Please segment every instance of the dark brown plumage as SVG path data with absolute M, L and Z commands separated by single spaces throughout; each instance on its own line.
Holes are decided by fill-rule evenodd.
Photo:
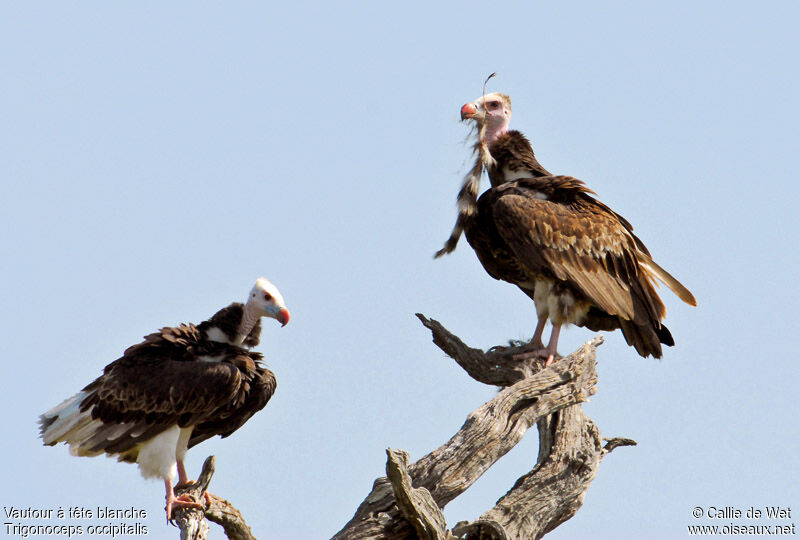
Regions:
M 497 137 L 489 148 L 489 153 L 493 159 L 485 166 L 492 186 L 496 187 L 506 182 L 519 178 L 543 177 L 552 175 L 538 161 L 535 156 L 531 145 L 527 138 L 519 131 L 511 130 Z
M 262 355 L 248 349 L 258 344 L 261 330 L 260 317 L 272 317 L 285 325 L 290 317 L 279 291 L 264 278 L 260 278 L 250 292 L 246 304 L 233 303 L 199 325 L 183 324 L 176 327 L 166 327 L 146 336 L 143 341 L 126 349 L 121 357 L 105 367 L 103 374 L 73 396 L 40 416 L 41 435 L 46 446 L 64 442 L 70 446 L 70 453 L 79 456 L 110 455 L 121 461 L 137 463 L 144 477 L 161 477 L 165 482 L 168 519 L 174 505 L 198 507 L 198 502 L 175 496 L 173 486 L 176 473 L 181 484 L 188 482 L 183 462 L 187 449 L 215 435 L 227 438 L 267 404 L 277 387 L 274 373 L 261 365 Z
M 276 387 L 276 379 L 271 371 L 260 365 L 262 355 L 244 348 L 207 339 L 205 331 L 214 326 L 233 339 L 243 314 L 243 304 L 233 303 L 199 325 L 183 324 L 177 327 L 166 327 L 145 337 L 144 341 L 128 348 L 121 358 L 106 366 L 104 374 L 81 390 L 87 394 L 80 404 L 80 412 L 90 411 L 92 419 L 100 420 L 107 427 L 97 430 L 93 437 L 80 445 L 81 453 L 88 455 L 101 453 L 118 454 L 121 461 L 135 462 L 138 456 L 137 445 L 157 435 L 174 424 L 182 428 L 193 426 L 188 448 L 215 435 L 227 437 L 267 404 Z M 245 343 L 258 344 L 260 331 L 260 321 L 247 336 Z M 127 424 L 125 431 L 120 432 L 119 424 Z
M 696 301 L 690 292 L 672 276 L 655 263 L 628 221 L 594 198 L 594 193 L 579 180 L 566 176 L 553 176 L 539 164 L 527 139 L 520 132 L 507 130 L 511 107 L 509 97 L 495 92 L 462 107 L 462 118 L 474 119 L 478 126 L 477 154 L 493 185 L 472 204 L 459 202 L 459 218 L 451 238 L 439 254 L 453 250 L 460 227 L 485 269 L 493 277 L 519 286 L 536 304 L 539 321 L 531 343 L 534 349 L 542 350 L 541 336 L 547 319 L 553 323 L 553 332 L 546 350 L 549 364 L 555 354 L 561 324 L 574 324 L 596 330 L 621 330 L 627 342 L 642 356 L 662 357 L 662 344 L 673 346 L 674 341 L 668 329 L 661 322 L 665 315 L 665 308 L 654 288 L 655 279 L 662 281 L 685 302 L 696 306 Z M 476 180 L 468 175 L 465 184 Z
M 220 310 L 208 320 L 203 322 L 198 325 L 199 332 L 205 332 L 209 329 L 215 327 L 222 331 L 231 343 L 236 339 L 238 327 L 244 315 L 244 305 L 240 303 L 232 303 L 231 305 Z M 252 348 L 258 345 L 260 340 L 261 324 L 261 320 L 258 319 L 252 329 L 245 338 L 241 345 L 247 348 Z
M 536 287 L 552 287 L 549 294 L 556 298 L 556 309 L 547 308 L 548 318 L 555 324 L 570 323 L 596 330 L 612 330 L 621 328 L 627 342 L 642 356 L 662 357 L 661 344 L 674 345 L 670 332 L 660 322 L 665 315 L 665 308 L 653 287 L 653 278 L 658 275 L 641 263 L 651 261 L 648 250 L 635 235 L 629 223 L 592 197 L 592 192 L 576 179 L 564 175 L 511 181 L 488 191 L 478 199 L 476 218 L 467 221 L 465 236 L 490 276 L 518 285 L 532 299 L 536 299 Z M 677 289 L 687 302 L 694 304 L 692 295 L 682 287 Z

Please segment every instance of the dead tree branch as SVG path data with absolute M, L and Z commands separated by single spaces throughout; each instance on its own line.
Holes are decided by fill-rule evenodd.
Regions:
M 543 366 L 543 361 L 532 359 L 521 361 L 514 359 L 515 355 L 525 351 L 524 347 L 502 346 L 496 346 L 486 352 L 479 349 L 469 347 L 459 338 L 448 331 L 437 320 L 427 319 L 423 314 L 416 314 L 424 326 L 432 332 L 433 342 L 450 357 L 456 361 L 473 379 L 488 385 L 503 386 L 509 386 L 538 372 Z
M 176 507 L 173 512 L 173 521 L 180 530 L 180 540 L 206 540 L 209 530 L 207 519 L 222 526 L 227 537 L 231 540 L 255 540 L 252 532 L 239 511 L 230 502 L 207 492 L 208 487 L 215 470 L 215 456 L 209 456 L 204 462 L 201 473 L 197 481 L 186 487 L 176 488 L 176 496 L 187 494 L 196 501 L 205 501 L 206 506 L 203 510 L 181 507 Z
M 387 449 L 387 476 L 392 486 L 397 504 L 402 514 L 408 522 L 412 524 L 420 540 L 448 540 L 453 538 L 446 530 L 446 524 L 443 514 L 434 501 L 429 491 L 424 488 L 412 488 L 411 479 L 407 469 L 408 465 L 408 453 L 401 450 Z
M 387 475 L 376 480 L 370 493 L 344 528 L 334 536 L 333 540 L 379 538 L 393 540 L 417 536 L 422 539 L 508 539 L 539 538 L 574 515 L 577 511 L 604 455 L 617 446 L 634 443 L 626 439 L 613 439 L 603 448 L 598 428 L 583 412 L 580 404 L 596 392 L 595 351 L 603 339 L 596 337 L 567 357 L 561 359 L 545 370 L 538 360 L 520 361 L 512 357 L 522 351 L 519 347 L 496 347 L 486 352 L 471 348 L 437 322 L 418 314 L 421 322 L 432 331 L 434 343 L 478 381 L 505 388 L 468 416 L 463 426 L 447 443 L 408 466 L 406 452 L 388 450 Z M 536 467 L 518 480 L 498 504 L 473 522 L 461 522 L 449 533 L 440 510 L 466 490 L 490 467 L 516 445 L 533 424 L 538 424 L 540 448 Z

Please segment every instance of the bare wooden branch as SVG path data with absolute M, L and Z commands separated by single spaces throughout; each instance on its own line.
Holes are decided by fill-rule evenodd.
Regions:
M 411 466 L 409 470 L 415 480 L 414 484 L 429 489 L 437 502 L 442 507 L 468 489 L 478 478 L 522 439 L 526 431 L 540 420 L 568 406 L 584 401 L 594 393 L 597 380 L 594 361 L 595 347 L 603 340 L 596 338 L 571 355 L 534 375 L 502 390 L 493 398 L 468 416 L 464 425 L 445 445 L 425 456 Z
M 447 540 L 454 538 L 446 531 L 446 521 L 441 511 L 434 501 L 429 491 L 424 488 L 413 488 L 407 468 L 408 464 L 408 453 L 401 450 L 387 449 L 387 476 L 392 486 L 394 495 L 398 506 L 403 516 L 415 529 L 420 540 Z
M 634 440 L 627 438 L 616 437 L 618 438 L 607 439 L 603 439 L 606 443 L 603 448 L 604 454 L 608 454 L 609 453 L 618 447 L 623 446 L 635 446 L 638 444 Z
M 459 338 L 451 333 L 440 323 L 433 319 L 428 319 L 418 312 L 416 315 L 425 327 L 429 329 L 432 333 L 434 343 L 461 366 L 473 379 L 489 385 L 502 386 L 508 386 L 532 375 L 542 369 L 544 362 L 536 359 L 532 359 L 521 361 L 513 357 L 525 351 L 525 347 L 497 346 L 486 352 L 479 349 L 469 347 Z
M 549 450 L 532 471 L 520 478 L 506 495 L 499 500 L 495 507 L 486 512 L 474 523 L 459 523 L 454 530 L 462 538 L 472 540 L 480 538 L 503 539 L 518 539 L 539 538 L 573 516 L 582 504 L 584 495 L 595 476 L 603 453 L 600 440 L 599 431 L 591 420 L 585 416 L 580 406 L 576 405 L 563 410 L 540 422 L 540 437 L 544 433 L 545 445 Z M 487 524 L 491 524 L 492 533 L 487 534 Z M 495 530 L 502 530 L 502 535 L 495 534 Z
M 205 516 L 211 521 L 223 527 L 225 533 L 229 540 L 255 540 L 251 530 L 245 521 L 240 511 L 233 506 L 230 502 L 222 498 L 209 493 L 210 503 L 205 512 Z
M 173 522 L 180 530 L 180 540 L 206 540 L 209 530 L 209 525 L 205 519 L 203 510 L 176 506 L 173 510 Z M 215 471 L 215 456 L 209 456 L 205 461 L 197 481 L 187 486 L 175 489 L 176 496 L 188 495 L 197 502 L 202 500 Z
M 486 353 L 468 347 L 439 323 L 418 315 L 423 324 L 432 331 L 435 343 L 454 359 L 475 379 L 485 383 L 507 387 L 471 414 L 458 432 L 446 443 L 407 468 L 413 487 L 427 489 L 436 505 L 441 508 L 469 488 L 482 474 L 521 440 L 528 428 L 540 421 L 540 435 L 546 430 L 536 468 L 520 480 L 500 502 L 534 505 L 520 498 L 531 488 L 528 484 L 543 487 L 555 509 L 542 517 L 543 529 L 550 530 L 577 511 L 584 491 L 594 477 L 601 449 L 597 430 L 578 405 L 596 391 L 595 350 L 603 338 L 594 338 L 574 353 L 537 372 L 538 362 L 523 364 L 512 357 L 520 351 L 515 347 L 495 348 Z M 415 531 L 398 506 L 392 485 L 385 477 L 374 482 L 373 489 L 344 528 L 334 536 L 334 540 L 372 538 L 403 539 Z M 501 530 L 493 538 L 531 538 L 536 536 L 516 536 L 507 529 L 516 525 L 500 516 L 485 515 L 479 520 L 481 531 Z M 572 475 L 576 470 L 582 474 L 573 488 L 561 490 L 564 479 L 557 474 Z M 460 530 L 477 538 L 477 527 L 468 532 L 469 524 L 462 524 Z M 569 503 L 558 502 L 558 495 L 563 492 Z M 586 488 L 575 495 L 582 485 Z M 564 414 L 552 416 L 560 411 Z
M 209 531 L 209 525 L 205 518 L 222 526 L 227 537 L 231 540 L 255 540 L 251 530 L 238 510 L 226 500 L 211 494 L 207 490 L 215 470 L 215 456 L 209 456 L 204 463 L 198 480 L 188 486 L 176 489 L 176 497 L 186 493 L 196 501 L 205 501 L 206 505 L 205 509 L 195 509 L 176 506 L 173 510 L 173 522 L 181 529 L 180 540 L 205 540 Z

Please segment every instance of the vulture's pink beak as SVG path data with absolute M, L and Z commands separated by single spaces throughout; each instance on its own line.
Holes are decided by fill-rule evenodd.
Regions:
M 277 320 L 284 326 L 289 323 L 290 318 L 290 314 L 288 310 L 289 309 L 283 308 L 278 313 Z
M 466 103 L 468 104 L 463 105 L 461 109 L 461 120 L 470 119 L 477 113 L 475 106 L 471 103 Z

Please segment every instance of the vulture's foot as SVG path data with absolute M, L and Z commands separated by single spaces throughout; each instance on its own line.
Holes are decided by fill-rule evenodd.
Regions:
M 173 507 L 178 506 L 186 508 L 205 509 L 205 505 L 199 503 L 194 500 L 187 494 L 183 494 L 178 497 L 167 497 L 166 508 L 167 520 L 171 522 L 172 518 L 171 516 Z
M 550 354 L 547 348 L 540 341 L 537 343 L 532 341 L 522 347 L 522 352 L 513 355 L 512 358 L 517 361 L 524 361 L 532 359 L 537 359 L 546 360 Z

